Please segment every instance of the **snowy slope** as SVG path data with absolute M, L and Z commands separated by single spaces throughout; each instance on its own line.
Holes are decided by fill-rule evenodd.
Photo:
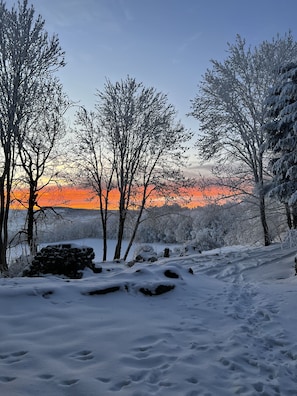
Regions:
M 297 391 L 297 326 L 296 309 L 297 279 L 294 275 L 294 249 L 284 250 L 279 244 L 264 248 L 249 248 L 237 247 L 212 251 L 186 257 L 175 257 L 152 263 L 135 264 L 131 269 L 122 264 L 106 263 L 100 275 L 86 271 L 82 280 L 68 280 L 55 277 L 0 279 L 0 396 L 58 396 L 62 395 L 101 396 L 115 395 L 128 396 L 160 395 L 165 396 L 296 395 Z M 155 291 L 159 285 L 175 286 L 172 290 L 161 295 L 146 296 L 140 290 Z M 106 289 L 118 291 L 100 295 Z

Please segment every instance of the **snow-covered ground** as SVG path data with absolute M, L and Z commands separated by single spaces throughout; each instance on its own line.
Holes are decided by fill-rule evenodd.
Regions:
M 164 396 L 297 395 L 297 319 L 296 315 L 297 285 L 294 268 L 295 249 L 282 249 L 281 244 L 263 248 L 228 248 L 182 257 L 173 257 L 152 263 L 139 263 L 130 268 L 123 264 L 105 263 L 101 274 L 94 274 L 87 270 L 81 280 L 70 280 L 52 277 L 0 279 L 0 396 L 59 396 L 63 395 L 92 396 L 120 395 L 125 396 Z M 154 294 L 159 286 L 175 287 L 166 294 L 148 296 L 142 292 Z

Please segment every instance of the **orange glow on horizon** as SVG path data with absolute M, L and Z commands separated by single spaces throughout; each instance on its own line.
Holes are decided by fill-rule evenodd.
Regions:
M 98 198 L 92 189 L 67 186 L 63 186 L 61 187 L 47 187 L 40 191 L 38 197 L 38 203 L 41 207 L 45 207 L 49 206 L 54 207 L 69 207 L 75 209 L 99 209 L 99 203 Z M 184 188 L 180 195 L 174 199 L 174 203 L 184 207 L 193 208 L 206 205 L 210 203 L 210 198 L 215 198 L 221 196 L 225 191 L 220 190 L 216 187 L 210 187 L 202 193 L 198 188 Z M 14 199 L 12 203 L 12 208 L 17 209 L 24 209 L 20 202 L 26 200 L 27 194 L 27 190 L 16 190 L 14 193 Z M 147 206 L 161 206 L 167 203 L 166 202 L 165 198 L 152 194 L 147 202 Z M 109 200 L 110 210 L 114 210 L 118 209 L 118 201 L 119 193 L 115 190 L 111 190 Z
M 213 186 L 206 188 L 202 191 L 200 189 L 193 187 L 184 189 L 182 193 L 182 197 L 189 197 L 190 201 L 184 205 L 180 206 L 185 206 L 189 208 L 194 208 L 204 206 L 213 203 L 214 199 L 220 199 L 220 203 L 224 203 L 227 201 L 223 197 L 228 194 L 229 190 L 226 188 L 219 188 L 216 186 Z
M 74 187 L 65 186 L 61 187 L 51 187 L 45 188 L 38 193 L 38 204 L 42 207 L 69 207 L 75 209 L 95 209 L 98 205 L 94 192 L 90 189 L 80 188 Z M 28 195 L 27 191 L 21 189 L 14 191 L 14 195 L 15 199 L 12 204 L 13 208 L 21 209 L 23 208 L 19 201 L 26 202 L 26 198 Z

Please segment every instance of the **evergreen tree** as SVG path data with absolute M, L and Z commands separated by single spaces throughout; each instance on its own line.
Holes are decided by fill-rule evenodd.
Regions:
M 267 120 L 264 126 L 267 141 L 265 146 L 273 153 L 269 165 L 273 174 L 273 183 L 269 194 L 277 196 L 283 202 L 289 205 L 293 218 L 293 227 L 296 228 L 297 224 L 296 208 L 297 204 L 297 63 L 289 63 L 280 69 L 279 79 L 272 89 L 267 99 Z

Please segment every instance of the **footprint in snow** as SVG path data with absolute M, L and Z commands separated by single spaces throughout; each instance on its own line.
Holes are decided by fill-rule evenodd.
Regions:
M 38 376 L 40 379 L 45 380 L 49 380 L 53 378 L 54 376 L 50 374 L 42 374 Z
M 102 377 L 97 377 L 96 379 L 101 382 L 106 383 L 108 383 L 112 380 L 110 378 Z
M 122 389 L 123 388 L 130 385 L 131 384 L 131 380 L 123 380 L 121 381 L 120 381 L 114 384 L 110 389 L 112 391 L 121 391 Z
M 14 381 L 17 377 L 1 376 L 0 377 L 0 382 L 4 382 L 5 383 Z
M 0 361 L 2 361 L 7 364 L 11 364 L 16 363 L 21 361 L 24 356 L 29 352 L 27 351 L 20 350 L 22 351 L 18 351 L 10 353 L 4 354 L 0 354 Z
M 78 381 L 79 383 L 79 379 L 67 379 L 69 380 L 64 380 L 60 382 L 60 385 L 65 386 L 71 386 L 77 383 Z
M 91 360 L 95 357 L 94 356 L 90 350 L 83 350 L 78 352 L 77 352 L 69 356 L 77 360 L 84 361 Z

